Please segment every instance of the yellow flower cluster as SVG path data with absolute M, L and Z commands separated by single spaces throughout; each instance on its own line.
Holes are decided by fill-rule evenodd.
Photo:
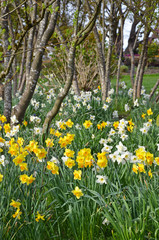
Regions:
M 66 133 L 68 134 L 62 138 L 61 136 L 60 138 L 58 143 L 59 143 L 61 148 L 65 148 L 67 145 L 72 144 L 70 143 L 74 140 L 75 134 Z
M 54 146 L 53 139 L 47 138 L 45 141 L 47 147 L 53 147 Z
M 75 161 L 70 158 L 69 158 L 65 161 L 65 165 L 69 168 L 71 169 L 74 165 L 75 167 Z
M 11 127 L 9 123 L 5 124 L 4 124 L 3 128 L 5 132 L 6 133 L 10 133 L 11 129 Z
M 129 132 L 132 132 L 134 128 L 134 123 L 132 121 L 132 119 L 128 121 L 129 126 L 128 124 L 127 129 Z
M 28 183 L 27 184 L 27 185 L 31 184 L 35 179 L 36 178 L 31 175 L 30 178 L 28 175 L 24 174 L 23 175 L 19 175 L 21 176 L 19 177 L 21 182 L 22 182 L 22 184 Z
M 144 166 L 144 164 L 140 163 L 137 164 L 139 165 L 133 164 L 133 167 L 132 169 L 137 175 L 139 171 L 140 172 L 146 173 Z M 151 168 L 148 173 L 149 177 L 152 178 L 152 175 Z
M 3 115 L 0 114 L 0 121 L 3 123 L 7 121 L 7 118 Z
M 82 171 L 80 170 L 74 170 L 73 175 L 74 175 L 74 179 L 77 180 L 81 180 Z
M 60 129 L 65 130 L 66 130 L 66 127 L 71 128 L 73 128 L 71 127 L 75 124 L 70 120 L 72 119 L 67 119 L 69 120 L 65 122 L 61 122 L 60 125 L 59 123 Z
M 47 151 L 43 148 L 39 148 L 38 143 L 39 142 L 35 142 L 35 140 L 31 141 L 30 140 L 29 145 L 26 146 L 25 149 L 30 152 L 33 152 L 36 156 L 37 157 L 37 161 L 38 161 L 45 158 L 47 154 Z
M 76 161 L 78 164 L 78 168 L 83 168 L 89 166 L 87 167 L 91 167 L 93 164 L 94 159 L 92 155 L 91 154 L 91 149 L 89 148 L 83 148 L 85 149 L 81 149 L 78 153 L 77 156 Z
M 101 124 L 97 124 L 97 128 L 100 130 L 101 130 L 107 126 L 107 122 L 104 122 L 104 120 Z
M 152 164 L 154 160 L 154 155 L 152 153 L 148 152 L 146 152 L 144 148 L 140 147 L 142 148 L 140 148 L 135 151 L 136 153 L 136 157 L 137 155 L 138 160 L 140 160 L 144 162 L 149 165 L 153 165 Z
M 10 203 L 10 207 L 11 206 L 17 209 L 16 212 L 11 216 L 14 218 L 18 217 L 16 218 L 19 219 L 20 219 L 20 216 L 22 213 L 20 210 L 21 203 L 13 200 L 12 198 L 12 202 Z
M 153 115 L 152 109 L 150 107 L 147 111 L 147 114 L 148 116 Z M 142 113 L 141 117 L 144 119 L 145 119 L 146 115 L 146 113 Z
M 101 168 L 105 168 L 107 165 L 108 161 L 106 156 L 106 152 L 101 152 L 103 153 L 98 153 L 97 156 L 98 160 L 97 161 L 97 165 Z
M 54 162 L 48 161 L 47 164 L 47 169 L 50 170 L 51 170 L 52 174 L 59 174 L 59 168 Z

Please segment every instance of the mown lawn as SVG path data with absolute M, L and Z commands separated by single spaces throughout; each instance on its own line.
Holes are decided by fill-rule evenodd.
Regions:
M 146 91 L 150 92 L 153 87 L 159 78 L 159 74 L 145 74 L 143 80 L 143 86 L 145 87 Z M 121 81 L 125 81 L 125 82 L 127 85 L 129 89 L 131 86 L 130 75 L 125 75 L 121 76 Z M 113 78 L 112 81 L 112 85 L 115 86 L 116 82 L 116 78 Z

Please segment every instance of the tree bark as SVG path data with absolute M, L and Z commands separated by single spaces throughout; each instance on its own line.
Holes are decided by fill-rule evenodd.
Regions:
M 138 34 L 136 32 L 136 27 L 139 22 L 139 21 L 134 14 L 134 20 L 131 27 L 130 35 L 128 41 L 128 48 L 130 53 L 131 59 L 131 63 L 130 76 L 132 87 L 133 89 L 134 84 L 135 68 L 135 62 L 134 51 L 136 47 L 137 37 L 138 39 Z
M 4 61 L 4 68 L 7 67 L 8 64 L 10 59 L 11 51 L 8 49 L 10 49 L 9 35 L 8 17 L 8 11 L 9 13 L 8 6 L 9 5 L 3 6 L 3 1 L 1 4 L 1 14 L 2 16 L 5 15 L 2 19 L 1 22 L 2 30 L 4 30 L 3 37 L 3 43 Z M 6 76 L 5 78 L 4 91 L 4 113 L 3 113 L 6 117 L 7 118 L 7 122 L 10 122 L 11 113 L 12 105 L 12 71 L 10 68 L 10 70 Z
M 12 114 L 15 114 L 18 121 L 21 123 L 24 117 L 25 112 L 27 108 L 34 93 L 35 88 L 40 74 L 42 62 L 42 58 L 45 50 L 46 45 L 51 37 L 54 31 L 57 19 L 58 14 L 57 7 L 59 7 L 60 2 L 61 1 L 57 0 L 56 1 L 53 5 L 54 13 L 51 15 L 50 20 L 47 27 L 42 36 L 41 40 L 38 44 L 32 64 L 30 70 L 30 72 L 27 83 L 26 82 L 26 87 L 22 96 L 19 102 L 15 107 L 13 110 Z
M 136 73 L 136 76 L 134 84 L 133 93 L 133 101 L 135 101 L 137 97 L 140 97 L 142 81 L 143 77 L 143 75 L 145 67 L 146 59 L 147 55 L 148 41 L 148 37 L 150 32 L 148 30 L 146 26 L 144 32 L 144 37 L 143 41 L 142 48 L 140 56 L 138 65 Z
M 105 94 L 107 99 L 108 95 L 108 92 L 110 88 L 110 74 L 111 62 L 111 58 L 113 46 L 113 21 L 114 5 L 114 0 L 111 0 L 110 13 L 109 30 L 109 40 L 108 49 L 106 63 L 106 90 L 105 88 L 106 93 Z
M 104 48 L 103 50 L 104 44 L 103 45 L 101 41 L 100 42 L 100 37 L 97 29 L 96 26 L 95 26 L 93 30 L 95 39 L 96 41 L 96 46 L 98 58 L 98 66 L 100 79 L 102 95 L 102 101 L 104 102 L 106 99 L 106 70 L 105 61 L 106 63 L 105 57 Z M 86 0 L 87 5 L 89 12 L 90 16 L 92 14 L 89 2 L 87 1 L 89 0 Z
M 156 90 L 159 85 L 159 80 L 158 80 L 152 90 L 150 94 L 149 100 L 151 100 Z
M 69 53 L 68 62 L 68 69 L 66 82 L 64 88 L 58 95 L 54 104 L 53 108 L 48 112 L 43 125 L 43 134 L 47 134 L 48 132 L 49 127 L 52 120 L 57 114 L 59 110 L 63 100 L 65 97 L 67 95 L 72 83 L 74 73 L 75 51 L 76 47 L 75 44 L 73 44 L 70 49 Z
M 121 31 L 121 35 L 120 50 L 118 62 L 117 76 L 116 87 L 116 95 L 118 95 L 119 89 L 119 85 L 120 73 L 120 69 L 122 61 L 123 49 L 123 36 L 124 22 L 124 18 L 122 14 L 122 12 L 121 13 L 121 19 L 120 17 L 121 23 L 121 27 L 120 25 Z M 120 10 L 122 11 L 122 9 Z

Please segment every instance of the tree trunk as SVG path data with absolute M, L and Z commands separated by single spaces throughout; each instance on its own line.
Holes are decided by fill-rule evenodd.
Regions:
M 109 32 L 109 42 L 107 55 L 106 64 L 106 90 L 105 88 L 106 93 L 105 94 L 107 99 L 108 95 L 108 92 L 110 88 L 110 74 L 111 62 L 111 58 L 113 46 L 113 20 L 114 6 L 114 2 L 115 1 L 111 0 L 110 14 L 110 18 L 109 25 L 110 23 L 109 29 L 110 27 Z
M 42 36 L 41 41 L 37 44 L 37 48 L 35 51 L 35 55 L 32 64 L 31 63 L 30 73 L 28 77 L 25 89 L 23 94 L 18 104 L 14 109 L 12 114 L 15 114 L 17 119 L 20 123 L 23 121 L 24 115 L 27 108 L 34 93 L 35 88 L 40 74 L 42 62 L 42 58 L 45 50 L 46 45 L 51 37 L 54 31 L 56 22 L 57 21 L 58 11 L 56 11 L 57 7 L 59 7 L 59 5 L 60 1 L 58 0 L 53 4 L 54 12 L 51 16 L 47 27 Z
M 156 90 L 159 85 L 159 80 L 158 80 L 152 90 L 150 94 L 149 100 L 151 100 Z
M 80 95 L 80 91 L 78 83 L 77 74 L 78 76 L 77 70 L 75 65 L 74 70 L 74 74 L 73 85 L 73 89 L 76 95 Z M 66 40 L 60 29 L 58 25 L 56 25 L 56 31 L 61 41 L 65 47 L 67 54 L 69 54 L 69 49 L 67 45 Z
M 136 26 L 138 25 L 139 21 L 134 14 L 134 19 L 133 23 L 131 27 L 130 35 L 128 41 L 128 47 L 127 47 L 129 51 L 131 59 L 131 63 L 130 76 L 132 87 L 132 88 L 134 87 L 134 83 L 135 69 L 135 64 L 134 51 L 136 47 L 137 40 L 139 31 L 136 32 Z
M 135 101 L 137 97 L 139 97 L 140 96 L 142 80 L 143 79 L 143 75 L 145 67 L 146 55 L 144 54 L 147 54 L 147 49 L 148 45 L 147 47 L 149 33 L 147 27 L 145 27 L 144 33 L 144 37 L 143 41 L 142 48 L 140 56 L 138 65 L 136 73 L 136 76 L 134 84 L 133 93 L 133 101 Z
M 67 95 L 72 83 L 74 73 L 75 55 L 75 51 L 76 47 L 74 43 L 73 46 L 72 45 L 69 52 L 68 63 L 68 69 L 66 82 L 64 88 L 58 95 L 55 102 L 53 107 L 51 111 L 48 112 L 43 125 L 43 134 L 49 133 L 48 132 L 48 131 L 50 124 L 52 120 L 57 114 L 59 110 L 63 100 L 65 97 Z
M 129 48 L 129 50 L 131 58 L 131 62 L 130 75 L 131 83 L 133 89 L 134 83 L 135 69 L 135 62 L 134 51 L 131 45 Z
M 8 39 L 9 39 L 9 35 L 8 18 L 8 14 L 9 10 L 8 9 L 8 5 L 4 6 L 3 5 L 3 1 L 1 4 L 1 16 L 6 15 L 2 18 L 1 22 L 2 30 L 4 30 L 3 37 L 3 43 L 4 61 L 4 68 L 6 68 L 10 59 L 11 52 L 9 49 L 10 43 Z M 10 122 L 11 113 L 12 105 L 12 71 L 10 68 L 10 70 L 6 77 L 5 76 L 4 93 L 4 115 L 6 116 L 7 120 L 7 122 Z
M 100 79 L 102 95 L 102 101 L 104 102 L 106 99 L 106 83 L 105 79 L 106 75 L 105 58 L 104 49 L 103 50 L 104 43 L 103 46 L 101 40 L 100 42 L 100 37 L 97 29 L 96 26 L 95 26 L 93 30 L 95 39 L 96 41 L 96 47 L 98 59 L 98 66 Z M 88 0 L 86 1 L 88 9 L 90 15 L 92 14 L 89 2 L 88 1 Z
M 118 95 L 119 89 L 119 85 L 120 73 L 120 69 L 122 61 L 123 49 L 123 35 L 124 21 L 123 15 L 122 14 L 120 19 L 121 21 L 121 37 L 120 50 L 118 62 L 117 76 L 116 87 L 116 95 Z
M 25 59 L 26 55 L 26 37 L 24 38 L 23 47 L 23 51 L 22 55 L 20 68 L 19 79 L 18 87 L 18 91 L 20 91 L 23 78 L 24 73 L 25 75 L 24 68 L 26 61 Z
M 33 45 L 35 30 L 35 25 L 34 27 L 30 29 L 28 36 L 27 44 L 27 48 L 26 65 L 26 81 L 28 81 L 29 80 L 31 65 L 32 56 L 34 51 L 33 49 Z M 29 0 L 29 6 L 31 10 L 33 8 L 31 16 L 31 20 L 32 24 L 36 19 L 37 11 L 37 3 L 34 1 Z

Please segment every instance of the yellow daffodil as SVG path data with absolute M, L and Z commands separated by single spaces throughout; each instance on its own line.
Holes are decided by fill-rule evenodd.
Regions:
M 87 129 L 91 127 L 92 126 L 92 122 L 89 120 L 85 120 L 85 123 L 84 121 L 83 126 Z
M 3 179 L 3 175 L 1 174 L 0 174 L 0 181 L 1 183 Z
M 47 169 L 50 170 L 51 170 L 52 174 L 59 174 L 59 168 L 54 162 L 48 161 L 47 164 Z
M 10 205 L 11 206 L 13 206 L 15 208 L 20 208 L 21 204 L 20 202 L 16 201 L 15 202 L 12 198 Z
M 152 115 L 153 113 L 150 107 L 147 111 L 148 116 L 149 115 Z
M 37 211 L 37 215 L 35 219 L 38 223 L 40 219 L 44 221 L 45 219 L 44 220 L 44 215 L 42 215 L 38 212 L 40 211 Z
M 14 212 L 16 213 L 11 216 L 14 218 L 18 217 L 16 218 L 19 219 L 20 219 L 20 215 L 23 213 L 20 211 L 20 208 L 17 208 L 16 212 Z
M 73 175 L 74 173 L 74 179 L 77 180 L 81 180 L 82 171 L 80 170 L 74 170 Z
M 76 189 L 71 192 L 76 196 L 77 200 L 78 199 L 82 196 L 83 196 L 82 190 L 80 189 L 78 189 L 80 188 L 76 186 L 75 188 Z
M 135 164 L 133 164 L 133 169 L 132 167 L 133 173 L 134 171 L 137 175 L 138 171 L 138 166 Z

